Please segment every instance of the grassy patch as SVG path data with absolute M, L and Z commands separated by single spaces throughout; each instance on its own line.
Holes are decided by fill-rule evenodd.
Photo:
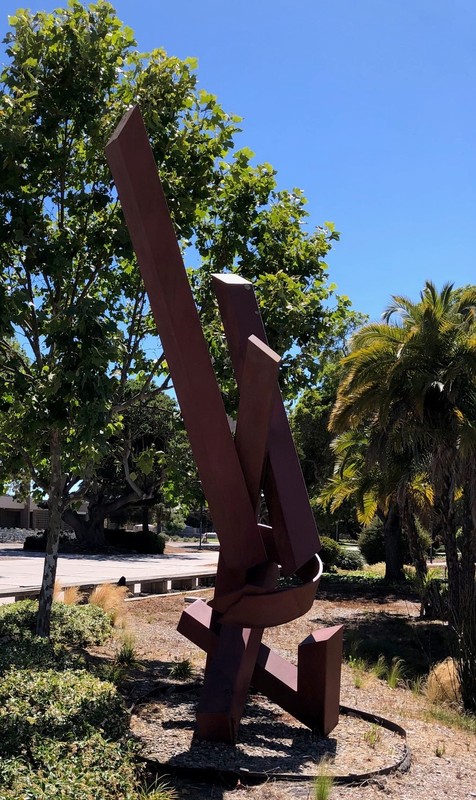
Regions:
M 173 664 L 169 670 L 169 674 L 171 678 L 182 680 L 189 680 L 193 675 L 193 667 L 190 659 L 184 659 Z
M 405 663 L 408 679 L 415 679 L 419 676 L 426 676 L 434 663 L 442 660 L 447 656 L 450 649 L 450 635 L 447 626 L 437 621 L 418 620 L 413 617 L 387 613 L 383 610 L 380 612 L 364 613 L 346 621 L 344 640 L 344 652 L 346 657 L 360 657 L 371 667 L 378 671 L 380 662 L 383 669 L 382 660 L 388 669 L 394 660 L 399 659 Z
M 427 721 L 437 721 L 449 727 L 466 731 L 476 734 L 476 716 L 470 716 L 448 706 L 438 705 L 434 705 L 425 711 L 424 718 Z

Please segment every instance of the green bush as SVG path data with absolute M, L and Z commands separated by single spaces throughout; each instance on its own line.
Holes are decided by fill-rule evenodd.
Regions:
M 364 566 L 364 562 L 362 556 L 360 552 L 347 550 L 344 548 L 342 548 L 342 552 L 337 559 L 336 566 L 341 569 L 346 570 L 361 570 Z
M 110 616 L 99 607 L 90 604 L 79 606 L 60 603 L 53 603 L 51 617 L 51 638 L 53 642 L 65 644 L 71 646 L 85 646 L 93 644 L 100 644 L 110 638 L 112 631 L 112 624 Z M 19 640 L 34 634 L 36 625 L 36 617 L 38 609 L 38 602 L 33 600 L 24 600 L 16 603 L 0 606 L 0 637 Z
M 373 564 L 385 561 L 384 524 L 376 517 L 372 522 L 362 530 L 359 536 L 358 542 L 361 552 L 368 564 Z M 431 545 L 431 537 L 427 530 L 423 527 L 416 517 L 414 521 L 421 545 L 425 553 L 429 553 Z M 402 530 L 402 536 L 401 541 L 403 562 L 406 564 L 412 564 L 412 559 L 409 546 L 409 542 L 405 530 Z
M 27 747 L 39 737 L 48 737 L 60 739 L 82 738 L 98 730 L 111 739 L 117 739 L 127 732 L 129 717 L 122 699 L 113 685 L 95 677 L 85 670 L 57 672 L 53 670 L 36 671 L 12 669 L 0 679 L 0 727 L 2 734 L 0 741 L 0 754 L 15 754 L 20 746 Z
M 376 518 L 367 526 L 363 528 L 359 536 L 358 541 L 359 549 L 365 560 L 370 565 L 385 561 L 385 550 L 383 528 L 382 522 Z
M 2 787 L 1 800 L 17 800 L 21 799 L 42 800 L 115 800 L 139 800 L 137 773 L 133 759 L 133 751 L 129 742 L 123 743 L 106 741 L 98 732 L 87 739 L 80 741 L 59 742 L 48 739 L 35 741 L 31 747 L 31 756 L 36 769 L 24 758 L 18 757 L 7 759 L 0 759 L 0 783 Z
M 105 531 L 106 542 L 113 547 L 126 550 L 129 552 L 133 551 L 145 554 L 163 554 L 167 538 L 164 534 L 158 534 L 152 531 L 146 532 L 134 532 L 123 529 L 109 529 Z
M 28 635 L 20 640 L 4 637 L 0 651 L 0 676 L 10 668 L 27 669 L 54 669 L 59 670 L 84 668 L 85 662 L 83 657 L 73 652 L 63 644 L 54 642 L 45 638 Z
M 26 537 L 23 544 L 23 550 L 28 551 L 45 552 L 47 540 L 48 531 L 46 530 L 35 534 L 32 534 Z M 61 532 L 59 539 L 59 551 L 66 551 L 73 549 L 77 544 L 76 537 L 72 534 Z
M 321 545 L 321 550 L 319 551 L 319 555 L 323 563 L 325 571 L 328 571 L 334 567 L 343 553 L 343 548 L 334 540 L 328 537 L 323 536 L 320 537 Z

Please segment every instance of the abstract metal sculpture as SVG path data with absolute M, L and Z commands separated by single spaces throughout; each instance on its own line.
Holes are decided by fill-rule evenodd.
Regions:
M 235 274 L 214 275 L 213 281 L 240 396 L 235 439 L 230 428 L 141 115 L 137 107 L 126 113 L 107 146 L 106 152 L 150 302 L 203 487 L 220 543 L 220 552 L 214 598 L 210 602 L 196 601 L 182 615 L 178 630 L 207 652 L 204 684 L 197 712 L 197 733 L 203 739 L 234 743 L 250 684 L 311 728 L 326 736 L 338 723 L 342 640 L 341 626 L 316 631 L 299 645 L 297 668 L 261 643 L 264 627 L 280 625 L 304 614 L 312 606 L 322 568 L 318 555 L 319 539 L 277 381 L 280 358 L 268 346 L 252 285 Z M 262 491 L 266 501 L 271 526 L 260 525 L 256 519 Z M 280 573 L 285 576 L 296 575 L 302 583 L 287 589 L 275 588 Z

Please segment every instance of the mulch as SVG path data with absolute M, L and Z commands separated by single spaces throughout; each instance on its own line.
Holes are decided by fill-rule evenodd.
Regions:
M 326 740 L 321 741 L 266 700 L 253 695 L 245 711 L 236 748 L 223 745 L 199 743 L 194 736 L 194 717 L 197 697 L 196 686 L 178 690 L 178 682 L 169 679 L 170 668 L 186 658 L 192 664 L 194 684 L 199 682 L 204 668 L 204 655 L 177 632 L 176 626 L 184 604 L 184 596 L 171 595 L 128 602 L 128 632 L 134 636 L 136 652 L 143 665 L 142 670 L 134 674 L 127 688 L 129 701 L 135 704 L 131 728 L 142 744 L 144 757 L 163 765 L 163 772 L 170 775 L 169 782 L 177 788 L 178 796 L 190 800 L 236 800 L 236 792 L 246 791 L 251 800 L 288 800 L 313 798 L 312 777 L 319 773 L 322 757 L 326 755 L 326 771 L 338 776 L 371 772 L 395 763 L 402 752 L 402 738 L 396 734 L 379 727 L 377 735 L 371 723 L 349 717 L 341 717 L 338 725 Z M 405 729 L 412 758 L 408 772 L 370 777 L 363 785 L 334 785 L 330 800 L 374 800 L 385 797 L 401 800 L 442 800 L 468 800 L 476 798 L 476 737 L 469 732 L 448 726 L 431 718 L 432 706 L 424 695 L 417 695 L 403 685 L 393 689 L 384 681 L 367 672 L 356 681 L 356 671 L 346 662 L 342 670 L 341 703 L 391 720 Z M 371 618 L 380 612 L 417 623 L 419 604 L 399 598 L 371 599 L 333 599 L 329 594 L 326 599 L 317 599 L 309 613 L 292 623 L 265 631 L 264 642 L 291 660 L 295 659 L 298 643 L 318 627 L 340 623 L 349 626 L 357 619 Z M 220 778 L 205 781 L 192 772 L 177 777 L 175 767 L 203 766 L 206 770 L 210 763 L 225 769 L 267 772 L 269 779 L 263 786 L 248 786 L 244 776 L 233 790 Z M 96 655 L 105 659 L 113 656 L 117 644 L 95 649 Z M 301 777 L 299 782 L 272 779 L 277 775 L 284 778 L 287 774 Z M 165 686 L 170 690 L 168 697 L 157 690 Z

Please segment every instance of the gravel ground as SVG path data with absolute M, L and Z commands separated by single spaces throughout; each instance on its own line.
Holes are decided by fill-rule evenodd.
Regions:
M 368 673 L 356 680 L 356 670 L 343 664 L 341 703 L 390 719 L 406 729 L 412 759 L 409 772 L 374 779 L 362 786 L 333 786 L 329 800 L 373 800 L 386 797 L 402 800 L 436 800 L 447 797 L 456 800 L 476 799 L 476 736 L 466 731 L 449 727 L 430 719 L 431 705 L 423 695 L 416 695 L 406 687 L 391 689 L 387 683 Z M 160 681 L 168 680 L 169 669 L 182 659 L 189 659 L 197 679 L 203 671 L 204 655 L 177 633 L 176 627 L 185 599 L 177 596 L 128 601 L 128 629 L 135 638 L 137 654 L 144 667 L 129 685 L 129 697 L 134 701 Z M 266 631 L 264 640 L 287 658 L 294 659 L 298 643 L 317 627 L 342 622 L 349 625 L 357 618 L 372 618 L 384 609 L 385 614 L 412 621 L 418 617 L 419 605 L 400 599 L 383 602 L 363 599 L 338 601 L 328 598 L 317 600 L 307 615 L 287 625 Z M 196 800 L 214 799 L 237 800 L 243 793 L 252 799 L 288 800 L 292 798 L 313 798 L 312 783 L 269 782 L 257 787 L 239 786 L 234 789 L 170 777 L 169 781 L 177 788 L 180 797 Z M 366 738 L 364 728 L 353 730 L 342 720 L 330 736 L 342 744 L 331 770 L 340 774 L 355 771 L 356 763 L 360 772 L 369 769 L 397 753 L 399 744 L 385 735 L 372 747 Z M 138 712 L 135 723 L 139 734 L 141 725 L 145 748 L 153 748 L 161 759 L 169 757 L 175 722 L 180 715 L 185 729 L 191 711 L 177 708 L 164 715 L 164 709 L 143 706 Z M 114 647 L 96 648 L 97 656 L 112 656 Z M 267 738 L 272 742 L 275 732 L 268 727 Z M 270 756 L 279 762 L 279 754 L 272 752 Z M 305 767 L 311 769 L 311 759 Z

